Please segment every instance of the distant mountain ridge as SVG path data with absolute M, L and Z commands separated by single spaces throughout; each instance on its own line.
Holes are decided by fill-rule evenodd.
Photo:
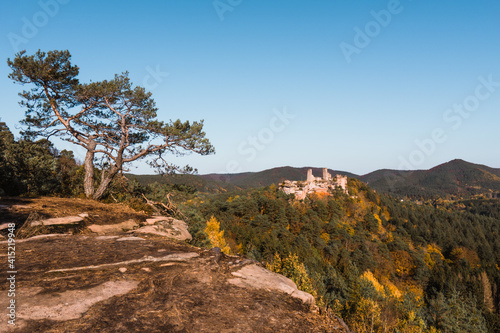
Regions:
M 258 172 L 249 172 L 233 174 L 211 174 L 201 175 L 202 178 L 231 183 L 231 184 L 245 188 L 264 186 L 281 183 L 285 180 L 297 180 L 302 181 L 306 180 L 307 170 L 312 168 L 314 176 L 322 176 L 322 168 L 308 167 L 297 168 L 288 166 L 283 167 L 278 167 Z M 328 168 L 328 172 L 333 175 L 339 174 L 354 178 L 360 178 L 356 175 L 355 174 L 343 171 L 336 171 Z
M 399 196 L 422 197 L 426 198 L 455 196 L 468 197 L 480 194 L 490 194 L 497 197 L 500 190 L 500 169 L 492 168 L 484 165 L 474 164 L 460 159 L 456 159 L 432 168 L 428 170 L 414 170 L 410 171 L 388 170 L 378 170 L 358 178 L 365 182 L 371 187 L 381 192 L 393 194 Z
M 339 174 L 358 179 L 364 182 L 377 191 L 403 197 L 405 196 L 425 198 L 457 196 L 468 197 L 479 194 L 490 194 L 494 196 L 500 194 L 500 169 L 492 168 L 484 165 L 474 164 L 460 159 L 456 159 L 427 170 L 398 170 L 382 169 L 363 175 L 357 175 L 349 172 L 327 169 L 331 175 Z M 279 183 L 285 180 L 306 180 L 307 169 L 312 169 L 315 176 L 321 176 L 321 168 L 307 167 L 298 168 L 287 166 L 270 169 L 258 172 L 249 172 L 234 174 L 211 174 L 201 175 L 203 178 L 231 184 L 243 188 L 266 186 Z
M 358 175 L 349 172 L 327 169 L 332 176 L 338 174 L 361 180 L 380 193 L 384 193 L 402 197 L 428 198 L 457 196 L 462 197 L 469 197 L 480 194 L 485 194 L 500 198 L 500 169 L 472 163 L 460 159 L 457 159 L 441 164 L 428 170 L 400 170 L 382 169 L 363 175 Z M 322 168 L 312 167 L 298 167 L 283 166 L 256 172 L 248 172 L 229 174 L 217 174 L 164 176 L 142 175 L 135 176 L 142 184 L 158 181 L 174 184 L 187 184 L 201 191 L 218 192 L 230 191 L 238 189 L 258 187 L 281 183 L 285 180 L 297 180 L 302 181 L 306 180 L 307 170 L 312 169 L 315 176 L 322 176 Z

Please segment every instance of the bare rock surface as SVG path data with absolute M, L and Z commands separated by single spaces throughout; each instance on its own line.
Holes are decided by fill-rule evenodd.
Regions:
M 59 293 L 47 294 L 42 293 L 43 288 L 37 287 L 22 289 L 18 299 L 20 305 L 17 310 L 17 314 L 23 321 L 30 320 L 37 320 L 46 319 L 58 321 L 65 321 L 78 318 L 92 306 L 96 303 L 110 298 L 114 296 L 126 294 L 138 286 L 138 282 L 134 280 L 118 280 L 105 282 L 92 288 L 84 289 L 67 290 Z M 8 304 L 2 302 L 1 306 L 6 308 Z
M 132 236 L 128 236 L 124 237 L 121 237 L 116 239 L 116 241 L 140 241 L 144 240 L 144 238 Z
M 21 243 L 28 242 L 41 239 L 54 238 L 56 237 L 57 238 L 66 236 L 70 236 L 70 234 L 41 234 L 43 235 L 38 235 L 23 239 L 16 239 L 15 242 L 16 244 Z M 1 241 L 0 244 L 7 244 L 8 242 L 6 239 L 5 241 Z
M 258 288 L 270 290 L 276 290 L 281 291 L 294 297 L 299 299 L 306 304 L 313 306 L 315 305 L 314 297 L 310 294 L 299 290 L 294 282 L 282 275 L 277 274 L 255 264 L 244 266 L 244 267 L 231 274 L 237 278 L 228 279 L 228 282 L 237 286 L 247 288 L 249 287 L 254 288 Z
M 172 218 L 166 217 L 157 217 L 145 220 L 147 225 L 133 231 L 133 233 L 146 234 L 152 234 L 182 241 L 187 240 L 191 240 L 192 237 L 188 230 L 188 225 L 184 221 Z
M 143 234 L 144 241 L 125 242 L 116 240 L 126 235 L 122 232 L 106 237 L 97 234 L 71 235 L 64 237 L 43 237 L 24 242 L 16 243 L 16 327 L 7 323 L 6 305 L 9 301 L 7 284 L 0 284 L 0 332 L 45 332 L 49 333 L 70 332 L 274 332 L 345 332 L 338 320 L 311 312 L 309 304 L 296 297 L 293 282 L 258 266 L 253 261 L 240 257 L 232 257 L 221 254 L 216 262 L 214 252 L 193 247 L 184 243 L 155 235 Z M 0 253 L 7 253 L 7 244 L 1 243 Z M 6 270 L 1 270 L 0 277 L 4 282 L 7 277 Z M 234 279 L 242 280 L 234 285 Z M 263 284 L 256 282 L 260 279 L 264 280 Z
M 115 235 L 104 235 L 102 236 L 98 236 L 94 238 L 97 240 L 106 240 L 119 238 L 121 236 Z
M 31 222 L 31 226 L 38 226 L 42 225 L 46 226 L 61 225 L 72 225 L 79 224 L 83 221 L 83 217 L 79 216 L 68 216 L 66 217 L 53 218 L 37 221 L 33 221 Z
M 167 221 L 168 219 L 167 217 L 163 216 L 153 216 L 153 217 L 146 219 L 146 221 L 142 224 L 149 225 L 153 225 L 157 223 L 158 222 L 163 221 Z
M 182 221 L 162 216 L 150 217 L 120 204 L 107 204 L 79 199 L 42 197 L 38 198 L 1 198 L 0 203 L 6 206 L 0 215 L 0 224 L 14 223 L 17 230 L 22 230 L 27 221 L 44 221 L 67 216 L 77 217 L 84 220 L 73 225 L 30 226 L 30 232 L 23 235 L 24 239 L 15 239 L 15 297 L 8 296 L 10 285 L 6 283 L 0 284 L 0 332 L 44 332 L 51 333 L 74 332 L 253 332 L 347 332 L 337 319 L 311 311 L 312 300 L 307 295 L 301 298 L 292 281 L 263 269 L 256 261 L 237 256 L 227 256 L 219 251 L 210 251 L 191 246 L 182 241 L 191 239 L 186 224 Z M 7 306 L 13 298 L 16 306 L 15 326 L 8 324 Z M 6 259 L 9 242 L 0 240 L 0 257 Z M 1 269 L 0 278 L 4 282 L 10 276 L 6 269 Z M 7 235 L 6 230 L 0 230 L 0 235 Z
M 114 224 L 102 225 L 92 224 L 87 227 L 92 231 L 92 232 L 100 234 L 113 233 L 123 231 L 131 230 L 137 227 L 138 223 L 134 220 L 130 219 L 128 220 L 120 223 Z
M 9 223 L 2 223 L 4 224 L 0 224 L 0 230 L 8 229 L 9 227 Z

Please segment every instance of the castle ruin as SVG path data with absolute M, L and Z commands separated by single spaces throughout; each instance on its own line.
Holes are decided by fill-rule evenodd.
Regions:
M 337 174 L 334 178 L 328 171 L 327 168 L 323 168 L 322 177 L 313 177 L 312 169 L 308 169 L 306 181 L 294 181 L 286 180 L 280 184 L 280 189 L 286 193 L 295 195 L 296 199 L 301 200 L 311 193 L 322 193 L 329 194 L 330 190 L 337 188 L 341 188 L 347 195 L 347 176 L 342 176 Z

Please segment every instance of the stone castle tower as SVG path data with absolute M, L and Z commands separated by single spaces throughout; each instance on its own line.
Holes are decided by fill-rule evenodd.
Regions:
M 331 180 L 332 178 L 331 174 L 329 173 L 327 168 L 323 168 L 323 180 Z
M 308 183 L 314 181 L 315 177 L 313 176 L 312 169 L 308 169 L 307 174 L 307 180 L 306 180 Z

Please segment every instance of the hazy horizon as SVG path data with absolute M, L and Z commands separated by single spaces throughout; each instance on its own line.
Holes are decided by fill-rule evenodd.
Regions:
M 312 166 L 308 165 L 304 166 L 293 166 L 289 165 L 277 166 L 260 170 L 252 171 L 243 171 L 240 173 L 256 173 L 268 170 L 283 168 L 289 167 L 299 169 L 312 168 L 321 169 L 325 167 L 330 170 L 341 172 L 351 173 L 358 176 L 364 176 L 373 172 L 383 170 L 413 171 L 422 171 L 429 170 L 435 167 L 451 162 L 455 160 L 460 160 L 462 159 L 455 159 L 443 162 L 433 166 L 429 168 L 423 168 L 407 170 L 402 170 L 385 168 L 375 169 L 368 172 L 359 174 L 355 172 L 348 170 L 337 169 L 324 166 Z M 226 172 L 228 173 L 220 172 L 216 172 L 202 173 L 200 172 L 196 175 L 200 175 L 221 174 L 238 174 L 241 172 Z M 480 163 L 476 163 L 472 161 L 468 161 L 462 160 L 464 162 L 473 164 L 477 165 L 481 165 L 495 169 L 500 169 L 500 167 L 496 166 L 482 164 Z M 128 174 L 141 175 L 156 175 L 152 170 L 151 172 L 141 173 L 131 172 L 127 172 Z M 316 176 L 320 176 L 319 174 Z

